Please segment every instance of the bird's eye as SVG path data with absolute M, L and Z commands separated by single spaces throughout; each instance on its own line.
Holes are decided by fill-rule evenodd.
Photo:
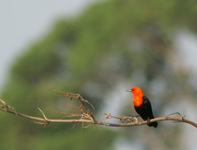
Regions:
M 134 91 L 134 89 L 131 89 L 131 91 Z

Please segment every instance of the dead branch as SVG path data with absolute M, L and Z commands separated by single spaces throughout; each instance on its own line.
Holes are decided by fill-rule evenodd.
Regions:
M 68 99 L 72 100 L 73 98 L 78 99 L 81 103 L 80 107 L 75 108 L 79 110 L 77 114 L 65 113 L 61 113 L 65 115 L 60 119 L 51 119 L 47 118 L 43 111 L 39 108 L 38 108 L 41 113 L 42 113 L 43 117 L 44 118 L 31 116 L 16 112 L 14 108 L 8 105 L 1 99 L 0 100 L 0 109 L 1 111 L 9 113 L 14 114 L 21 117 L 27 118 L 32 120 L 36 120 L 34 122 L 38 124 L 43 124 L 43 126 L 54 126 L 49 124 L 52 123 L 75 123 L 74 126 L 78 123 L 82 123 L 82 128 L 86 128 L 92 125 L 93 124 L 112 127 L 124 127 L 137 126 L 144 125 L 148 123 L 147 121 L 138 121 L 137 117 L 125 116 L 112 116 L 110 113 L 108 114 L 103 113 L 106 115 L 105 120 L 113 119 L 120 120 L 120 123 L 110 123 L 106 122 L 96 121 L 93 115 L 93 112 L 89 109 L 89 105 L 94 111 L 94 106 L 89 102 L 88 101 L 83 99 L 83 97 L 79 94 L 75 94 L 66 92 L 56 91 L 62 95 L 59 96 L 67 96 L 71 97 Z M 187 123 L 197 128 L 197 124 L 189 120 L 185 119 L 185 116 L 182 116 L 180 113 L 176 112 L 163 117 L 155 118 L 150 120 L 150 122 L 169 121 L 174 121 Z M 179 114 L 179 117 L 168 117 L 175 114 Z M 83 124 L 85 123 L 89 123 L 90 124 L 84 127 Z M 69 116 L 72 119 L 68 119 Z M 10 110 L 10 109 L 10 108 L 14 110 Z

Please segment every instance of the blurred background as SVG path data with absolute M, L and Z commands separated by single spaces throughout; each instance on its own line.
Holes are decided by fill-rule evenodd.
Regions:
M 132 101 L 133 95 L 125 91 L 136 86 L 142 88 L 145 94 L 151 101 L 155 117 L 162 117 L 174 112 L 179 112 L 188 119 L 197 122 L 197 104 L 196 100 L 197 90 L 197 17 L 197 10 L 196 3 L 191 0 L 184 1 L 172 0 L 161 1 L 153 0 L 148 1 L 140 0 L 84 0 L 48 1 L 44 0 L 26 1 L 9 1 L 0 1 L 0 75 L 0 98 L 15 108 L 17 112 L 40 117 L 42 116 L 36 107 L 40 107 L 45 113 L 48 118 L 59 118 L 63 116 L 56 111 L 67 112 L 71 111 L 62 107 L 78 107 L 79 103 L 75 101 L 70 101 L 65 97 L 57 96 L 53 89 L 75 93 L 79 93 L 93 104 L 96 109 L 94 113 L 97 120 L 105 118 L 104 113 L 110 113 L 114 115 L 136 115 Z M 193 126 L 184 123 L 160 122 L 158 128 L 151 128 L 145 125 L 138 127 L 129 127 L 130 134 L 124 129 L 104 127 L 97 126 L 97 130 L 94 126 L 83 130 L 81 135 L 81 124 L 72 129 L 72 124 L 53 124 L 66 131 L 66 135 L 54 128 L 45 128 L 27 119 L 0 112 L 0 133 L 1 149 L 5 150 L 9 149 L 18 150 L 69 149 L 73 150 L 77 149 L 86 150 L 90 149 L 128 150 L 140 149 L 141 150 L 157 149 L 166 150 L 196 150 L 197 131 Z

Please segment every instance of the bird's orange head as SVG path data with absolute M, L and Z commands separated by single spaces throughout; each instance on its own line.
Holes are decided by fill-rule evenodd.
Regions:
M 133 93 L 134 96 L 142 96 L 143 98 L 144 95 L 142 90 L 138 87 L 133 87 L 135 88 L 131 88 L 130 90 L 126 90 L 128 91 L 132 93 Z
M 144 96 L 143 92 L 140 88 L 136 87 L 133 88 L 129 89 L 131 90 L 126 90 L 128 91 L 132 93 L 133 93 L 134 96 L 133 101 L 133 102 L 136 107 L 140 107 L 143 103 L 143 96 Z

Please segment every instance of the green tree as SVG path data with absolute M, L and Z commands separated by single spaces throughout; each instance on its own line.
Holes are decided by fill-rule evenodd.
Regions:
M 76 93 L 80 92 L 82 96 L 90 101 L 96 108 L 97 113 L 105 103 L 105 96 L 123 81 L 132 86 L 139 86 L 153 98 L 154 110 L 156 116 L 161 116 L 165 110 L 170 105 L 178 102 L 178 97 L 187 93 L 191 98 L 193 91 L 188 83 L 189 75 L 185 69 L 176 69 L 173 65 L 172 57 L 176 52 L 173 46 L 173 35 L 177 27 L 188 28 L 196 33 L 196 28 L 195 24 L 196 20 L 197 10 L 192 0 L 185 1 L 171 0 L 162 1 L 150 0 L 151 1 L 138 0 L 128 1 L 113 0 L 100 3 L 90 7 L 87 11 L 77 18 L 70 20 L 60 20 L 56 22 L 53 28 L 42 40 L 31 45 L 24 55 L 18 59 L 11 71 L 10 81 L 6 86 L 1 98 L 20 112 L 31 115 L 38 115 L 38 105 L 49 117 L 60 117 L 59 113 L 54 113 L 55 110 L 60 110 L 63 105 L 70 105 L 65 102 L 63 97 L 58 97 L 52 91 L 54 89 Z M 80 128 L 76 127 L 73 131 L 70 125 L 56 125 L 70 132 L 65 136 L 53 128 L 42 128 L 28 120 L 6 114 L 1 114 L 1 130 L 0 138 L 2 142 L 1 147 L 5 149 L 60 149 L 64 148 L 69 149 L 105 149 L 110 147 L 118 136 L 115 130 L 100 128 L 98 133 L 95 129 L 85 129 L 80 140 Z M 143 138 L 143 149 L 156 149 L 158 145 L 162 149 L 178 149 L 182 146 L 179 142 L 182 135 L 182 125 L 178 124 L 170 126 L 159 123 L 158 129 L 154 129 L 146 127 L 134 127 L 130 128 L 133 135 L 130 136 L 126 131 L 119 131 L 119 137 L 126 137 L 133 142 Z M 122 113 L 135 113 L 130 100 L 128 105 Z M 152 144 L 150 140 L 156 140 L 156 145 Z M 124 93 L 130 87 L 125 87 Z M 168 134 L 164 134 L 167 130 Z

